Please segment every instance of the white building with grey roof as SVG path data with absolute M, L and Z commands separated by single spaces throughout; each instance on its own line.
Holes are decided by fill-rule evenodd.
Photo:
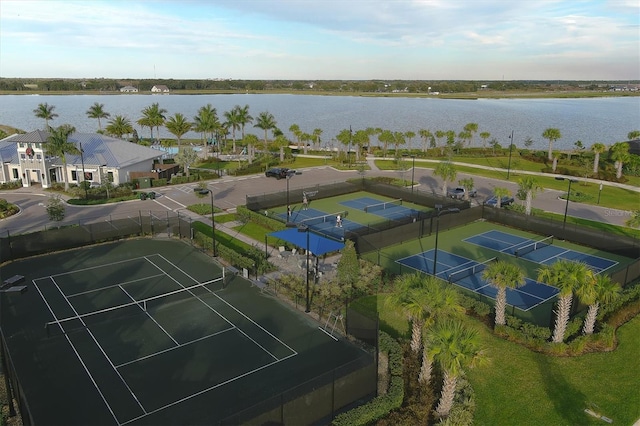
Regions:
M 56 182 L 63 183 L 65 172 L 69 183 L 78 184 L 83 181 L 102 184 L 107 178 L 112 184 L 117 185 L 131 181 L 130 172 L 146 172 L 152 170 L 154 163 L 161 163 L 163 153 L 155 149 L 96 133 L 72 133 L 67 140 L 76 145 L 82 154 L 66 154 L 66 169 L 59 157 L 48 156 L 46 148 L 49 132 L 37 130 L 29 133 L 12 135 L 0 141 L 0 182 L 5 183 L 21 180 L 23 187 L 40 185 L 44 188 L 49 188 Z

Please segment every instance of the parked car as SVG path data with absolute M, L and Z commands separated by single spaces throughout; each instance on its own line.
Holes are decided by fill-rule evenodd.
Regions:
M 292 175 L 296 174 L 295 170 L 293 170 L 286 168 L 271 168 L 266 171 L 265 174 L 266 177 L 274 177 L 277 179 L 285 178 Z
M 452 198 L 459 199 L 463 199 L 467 190 L 463 187 L 455 187 L 457 188 L 449 189 L 447 192 L 448 196 Z M 478 191 L 474 188 L 469 191 L 469 197 L 476 197 Z
M 501 196 L 501 201 L 500 205 L 501 207 L 505 207 L 512 204 L 514 202 L 514 198 L 510 196 L 503 196 L 502 198 Z M 485 201 L 485 205 L 486 204 L 490 206 L 495 207 L 497 206 L 497 198 L 498 197 L 494 196 Z

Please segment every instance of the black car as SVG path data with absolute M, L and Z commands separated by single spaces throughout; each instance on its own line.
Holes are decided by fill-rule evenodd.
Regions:
M 295 171 L 287 168 L 271 168 L 266 171 L 265 174 L 266 177 L 276 177 L 276 179 L 286 178 L 287 177 L 291 175 L 295 174 Z
M 505 207 L 510 205 L 514 202 L 514 198 L 510 196 L 503 196 L 502 198 L 501 196 L 501 201 L 500 205 L 501 207 Z M 494 196 L 485 201 L 485 205 L 486 204 L 490 206 L 495 207 L 497 206 L 497 198 L 498 197 Z

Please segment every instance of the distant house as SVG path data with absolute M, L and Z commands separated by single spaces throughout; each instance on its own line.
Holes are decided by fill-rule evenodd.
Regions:
M 47 154 L 48 132 L 37 130 L 26 134 L 14 134 L 0 141 L 0 182 L 4 183 L 21 180 L 23 187 L 40 185 L 44 188 L 49 188 L 56 182 L 64 182 L 65 173 L 69 183 L 78 184 L 83 180 L 100 184 L 108 177 L 109 181 L 116 185 L 131 181 L 136 172 L 147 172 L 159 168 L 153 164 L 162 163 L 162 153 L 151 148 L 99 134 L 89 133 L 72 133 L 67 140 L 82 149 L 82 155 L 66 154 L 66 168 L 59 157 L 52 157 Z
M 168 93 L 170 92 L 169 88 L 165 85 L 154 85 L 151 90 L 152 93 Z
M 137 93 L 138 91 L 137 87 L 129 86 L 130 85 L 120 88 L 120 92 L 127 93 Z

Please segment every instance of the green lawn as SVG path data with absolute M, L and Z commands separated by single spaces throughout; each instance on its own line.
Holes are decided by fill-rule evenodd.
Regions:
M 497 338 L 483 326 L 478 326 L 492 362 L 490 365 L 471 370 L 468 375 L 475 391 L 477 409 L 474 425 L 504 425 L 508 424 L 529 425 L 601 425 L 605 423 L 584 413 L 584 408 L 591 408 L 610 418 L 618 425 L 631 425 L 640 418 L 640 339 L 640 317 L 636 317 L 617 331 L 619 346 L 614 352 L 589 354 L 577 357 L 555 357 L 532 352 L 520 346 Z

